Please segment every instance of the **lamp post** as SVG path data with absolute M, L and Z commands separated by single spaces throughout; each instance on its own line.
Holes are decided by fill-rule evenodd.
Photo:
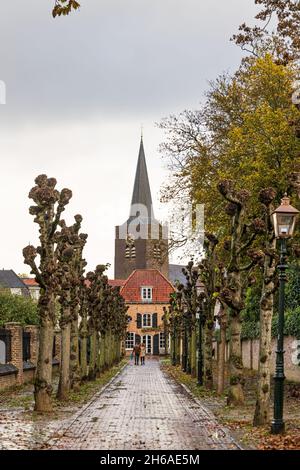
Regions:
M 284 371 L 284 321 L 285 299 L 285 289 L 287 264 L 287 239 L 293 236 L 296 221 L 299 211 L 290 205 L 290 199 L 285 195 L 281 202 L 281 205 L 273 212 L 272 216 L 275 234 L 276 238 L 280 240 L 280 262 L 278 266 L 279 274 L 279 299 L 278 322 L 277 351 L 276 349 L 276 365 L 274 379 L 274 414 L 271 429 L 271 434 L 280 434 L 284 432 L 285 426 L 283 419 L 284 387 L 284 382 L 285 378 Z
M 184 312 L 183 315 L 183 336 L 182 355 L 182 371 L 185 372 L 186 372 L 187 368 L 187 333 L 186 316 L 186 312 Z
M 197 296 L 199 300 L 198 306 L 196 314 L 196 319 L 198 322 L 198 327 L 197 362 L 197 385 L 202 386 L 203 384 L 203 362 L 202 339 L 202 333 L 203 317 L 206 300 L 206 298 L 201 297 L 206 292 L 202 283 L 198 281 L 196 286 Z
M 196 318 L 198 322 L 198 339 L 197 360 L 197 385 L 202 386 L 203 384 L 203 367 L 202 346 L 202 327 L 201 320 L 202 322 L 201 316 L 201 312 L 200 308 L 199 308 L 196 314 Z
M 191 374 L 191 369 L 190 352 L 190 343 L 189 345 L 190 337 L 190 321 L 188 317 L 186 319 L 186 373 Z

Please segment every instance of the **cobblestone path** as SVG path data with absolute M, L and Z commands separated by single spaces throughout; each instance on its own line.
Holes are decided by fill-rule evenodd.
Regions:
M 52 449 L 142 450 L 168 450 L 237 449 L 236 445 L 225 428 L 219 425 L 212 413 L 192 398 L 185 390 L 162 371 L 157 360 L 153 359 L 147 361 L 145 366 L 128 365 L 110 384 L 105 390 L 94 397 L 87 407 L 82 409 L 68 428 L 62 431 L 62 435 L 49 443 Z

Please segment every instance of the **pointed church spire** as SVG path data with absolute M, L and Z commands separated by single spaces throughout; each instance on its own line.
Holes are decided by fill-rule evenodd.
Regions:
M 152 200 L 150 187 L 148 175 L 146 162 L 143 141 L 143 135 L 141 135 L 141 139 L 138 160 L 133 191 L 131 205 L 138 204 L 142 204 L 147 208 L 148 214 L 148 218 L 154 219 L 154 216 L 152 204 Z

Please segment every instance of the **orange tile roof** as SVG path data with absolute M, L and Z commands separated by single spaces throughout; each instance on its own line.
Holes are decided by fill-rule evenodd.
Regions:
M 113 279 L 111 280 L 112 279 L 108 280 L 109 285 L 113 287 L 120 286 L 120 287 L 124 285 L 126 282 L 126 280 L 120 279 Z
M 142 270 L 136 270 L 129 276 L 121 290 L 121 293 L 124 298 L 126 302 L 137 302 L 142 303 L 141 296 L 141 287 L 152 287 L 152 302 L 163 303 L 168 303 L 170 295 L 174 291 L 174 287 L 172 285 L 164 275 L 159 271 L 155 269 L 146 269 Z
M 126 280 L 119 279 L 115 279 L 111 280 L 109 278 L 108 283 L 111 287 L 120 287 L 124 285 L 126 281 Z M 85 284 L 88 288 L 90 285 L 90 281 L 86 279 L 85 282 Z
M 34 278 L 22 278 L 23 283 L 27 286 L 35 287 L 39 287 L 39 285 Z

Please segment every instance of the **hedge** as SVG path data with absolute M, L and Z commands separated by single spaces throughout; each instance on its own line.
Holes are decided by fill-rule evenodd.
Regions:
M 38 324 L 37 303 L 30 298 L 11 294 L 7 292 L 0 292 L 0 327 L 3 327 L 6 323 L 11 322 L 19 322 L 22 326 L 27 324 L 36 325 Z
M 287 310 L 285 313 L 285 317 L 284 334 L 287 336 L 292 336 L 300 340 L 300 306 L 293 310 Z M 255 339 L 259 338 L 259 334 L 260 330 L 259 326 L 259 322 L 244 321 L 242 324 L 242 328 L 241 339 Z M 278 329 L 278 314 L 274 314 L 272 321 L 272 337 L 276 337 Z

